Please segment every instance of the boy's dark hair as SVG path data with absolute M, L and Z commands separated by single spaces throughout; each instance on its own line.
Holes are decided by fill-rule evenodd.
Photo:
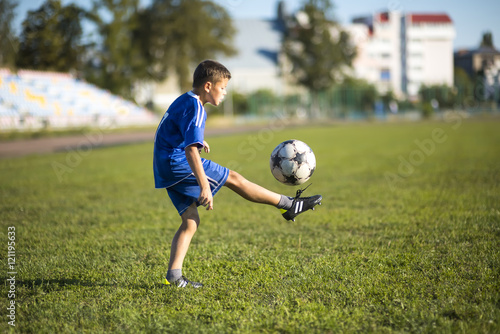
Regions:
M 203 60 L 197 67 L 194 72 L 193 79 L 193 88 L 197 88 L 203 86 L 207 82 L 211 82 L 214 84 L 223 80 L 224 79 L 231 79 L 231 74 L 227 68 L 219 62 L 211 60 Z

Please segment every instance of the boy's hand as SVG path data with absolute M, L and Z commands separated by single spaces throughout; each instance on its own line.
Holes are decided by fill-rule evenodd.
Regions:
M 200 187 L 200 194 L 198 199 L 198 203 L 203 206 L 204 206 L 209 210 L 213 210 L 213 196 L 211 190 L 210 185 L 204 171 L 199 153 L 199 148 L 195 145 L 191 145 L 185 148 L 186 157 L 188 161 L 190 167 L 193 172 Z M 204 142 L 205 152 L 209 151 L 208 145 Z
M 200 194 L 199 199 L 198 197 L 198 202 L 208 210 L 213 210 L 213 197 L 211 192 L 210 187 L 206 188 L 202 188 Z
M 209 153 L 210 151 L 210 147 L 206 141 L 203 141 L 204 149 L 205 153 Z

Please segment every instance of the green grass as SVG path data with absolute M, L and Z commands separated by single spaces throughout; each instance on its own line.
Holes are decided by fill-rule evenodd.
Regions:
M 322 193 L 324 205 L 299 217 L 295 223 L 286 223 L 275 208 L 249 203 L 224 188 L 215 198 L 214 212 L 200 211 L 202 221 L 184 264 L 184 274 L 205 284 L 204 289 L 163 289 L 160 284 L 168 263 L 170 241 L 180 221 L 164 190 L 153 190 L 152 163 L 152 143 L 50 155 L 0 160 L 2 260 L 2 276 L 7 279 L 7 228 L 14 225 L 16 266 L 16 332 L 35 333 L 165 332 L 186 333 L 253 333 L 257 332 L 308 333 L 412 332 L 417 333 L 500 333 L 500 121 L 462 121 L 409 124 L 365 124 L 283 129 L 274 127 L 250 134 L 206 138 L 212 148 L 209 158 L 224 165 L 232 165 L 246 177 L 273 190 L 293 195 L 296 188 L 281 185 L 273 179 L 268 166 L 269 153 L 279 142 L 292 138 L 303 140 L 314 149 L 318 163 L 308 194 Z M 8 283 L 1 286 L 0 331 L 7 331 Z M 414 141 L 433 143 L 426 155 Z M 410 161 L 411 174 L 401 166 L 403 160 Z M 53 166 L 65 166 L 63 174 L 56 175 Z M 442 129 L 441 135 L 433 138 L 434 129 Z

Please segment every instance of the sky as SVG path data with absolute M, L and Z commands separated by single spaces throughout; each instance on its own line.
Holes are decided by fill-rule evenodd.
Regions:
M 493 33 L 494 44 L 500 51 L 500 0 L 494 0 L 359 0 L 332 0 L 334 7 L 333 13 L 336 19 L 341 23 L 345 24 L 350 23 L 353 17 L 370 15 L 376 12 L 388 10 L 397 10 L 403 13 L 424 13 L 432 12 L 447 13 L 454 23 L 456 34 L 454 49 L 473 48 L 479 46 L 483 33 L 489 31 Z M 242 19 L 268 19 L 276 17 L 277 0 L 212 0 L 226 9 L 235 20 Z M 18 30 L 26 15 L 29 10 L 38 9 L 45 0 L 20 0 L 16 11 L 17 15 L 15 23 Z M 285 0 L 285 5 L 288 12 L 292 13 L 299 9 L 304 0 Z M 62 0 L 63 3 L 75 2 L 84 7 L 91 1 L 85 0 Z M 150 0 L 141 0 L 142 4 L 147 4 Z

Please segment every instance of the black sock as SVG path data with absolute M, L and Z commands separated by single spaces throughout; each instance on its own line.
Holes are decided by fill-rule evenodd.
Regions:
M 291 208 L 292 207 L 293 199 L 293 198 L 283 195 L 281 195 L 280 201 L 276 207 L 279 209 L 283 209 L 287 210 Z

